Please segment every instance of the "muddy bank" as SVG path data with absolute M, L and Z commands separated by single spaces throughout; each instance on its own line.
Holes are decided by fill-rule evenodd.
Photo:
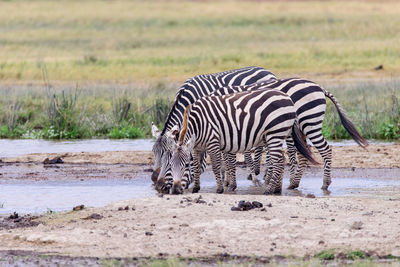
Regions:
M 0 250 L 24 250 L 75 256 L 108 257 L 143 257 L 161 255 L 189 257 L 201 257 L 224 253 L 232 255 L 257 256 L 291 255 L 300 256 L 313 255 L 321 250 L 332 249 L 336 251 L 361 250 L 366 251 L 373 255 L 390 255 L 400 256 L 400 204 L 400 192 L 398 191 L 385 199 L 348 197 L 344 198 L 324 197 L 313 198 L 280 196 L 251 196 L 202 194 L 201 201 L 194 201 L 200 195 L 167 196 L 138 199 L 117 202 L 102 208 L 88 208 L 81 211 L 53 214 L 39 218 L 40 224 L 35 227 L 0 230 Z M 231 211 L 232 206 L 237 206 L 241 199 L 249 201 L 260 201 L 264 207 L 245 211 Z
M 332 167 L 337 168 L 400 168 L 400 143 L 396 143 L 388 145 L 376 144 L 368 146 L 366 150 L 358 146 L 333 146 L 333 156 Z M 153 164 L 153 153 L 148 151 L 114 151 L 112 152 L 85 152 L 63 153 L 39 153 L 10 158 L 2 158 L 3 162 L 41 162 L 46 158 L 61 157 L 65 163 L 90 163 L 113 164 L 125 163 L 130 164 Z M 244 162 L 243 155 L 238 155 L 239 162 Z M 322 159 L 318 156 L 320 155 L 314 151 L 317 159 L 322 163 Z

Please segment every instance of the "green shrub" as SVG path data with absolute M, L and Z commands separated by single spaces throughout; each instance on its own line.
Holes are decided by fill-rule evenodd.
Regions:
M 356 251 L 351 251 L 347 253 L 347 258 L 351 260 L 364 259 L 366 257 L 364 253 L 365 252 L 363 252 L 359 250 L 354 250 Z
M 333 260 L 335 257 L 335 255 L 333 251 L 329 250 L 326 250 L 322 251 L 316 254 L 316 257 L 322 260 Z

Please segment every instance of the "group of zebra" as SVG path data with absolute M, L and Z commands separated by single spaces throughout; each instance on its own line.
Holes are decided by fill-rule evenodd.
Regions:
M 210 155 L 213 173 L 216 179 L 217 193 L 222 193 L 225 185 L 230 192 L 236 190 L 236 152 L 244 152 L 246 165 L 250 167 L 250 177 L 255 183 L 260 170 L 261 154 L 266 150 L 265 194 L 273 194 L 282 192 L 282 179 L 284 168 L 284 162 L 282 152 L 283 142 L 286 141 L 290 167 L 290 189 L 297 188 L 308 161 L 317 164 L 306 142 L 308 138 L 321 155 L 324 165 L 324 176 L 322 189 L 327 189 L 331 182 L 331 170 L 332 150 L 322 134 L 322 125 L 326 108 L 326 96 L 332 101 L 336 108 L 343 125 L 350 135 L 363 148 L 369 144 L 357 131 L 334 96 L 319 85 L 311 81 L 299 78 L 279 79 L 268 70 L 258 67 L 247 67 L 213 74 L 199 75 L 187 80 L 179 89 L 162 131 L 152 124 L 152 133 L 156 140 L 153 147 L 154 163 L 152 179 L 158 190 L 164 193 L 181 194 L 193 182 L 192 192 L 198 192 L 200 188 L 200 174 L 204 171 L 206 164 L 206 153 Z M 254 161 L 251 153 L 254 149 Z

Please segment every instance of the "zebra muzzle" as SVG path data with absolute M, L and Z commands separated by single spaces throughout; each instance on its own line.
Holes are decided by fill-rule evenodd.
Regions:
M 158 180 L 158 177 L 160 173 L 160 168 L 159 168 L 155 170 L 154 170 L 152 174 L 151 179 L 152 180 L 155 185 Z
M 172 186 L 171 190 L 171 194 L 183 194 L 184 189 L 182 185 L 181 181 L 175 181 Z

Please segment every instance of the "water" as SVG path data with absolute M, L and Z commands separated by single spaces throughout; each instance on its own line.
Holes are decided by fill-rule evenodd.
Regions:
M 92 139 L 63 141 L 55 141 L 31 139 L 0 139 L 0 157 L 14 157 L 34 153 L 54 153 L 77 152 L 93 152 L 116 151 L 151 151 L 154 143 L 154 139 L 136 139 L 132 140 L 128 139 L 117 140 L 111 139 Z M 353 140 L 344 140 L 342 141 L 330 141 L 329 143 L 334 146 L 344 146 L 357 145 Z M 370 144 L 392 144 L 392 143 L 370 140 Z
M 110 139 L 89 139 L 81 140 L 59 141 L 55 141 L 31 139 L 0 139 L 0 157 L 15 157 L 28 154 L 37 153 L 53 153 L 76 152 L 93 152 L 116 151 L 151 151 L 154 141 L 153 139 L 133 139 L 135 140 L 125 139 L 118 140 Z
M 125 172 L 132 172 L 127 165 L 110 171 L 116 175 L 109 179 L 93 179 L 83 180 L 68 177 L 72 180 L 54 180 L 52 172 L 57 172 L 61 176 L 68 174 L 64 168 L 70 169 L 71 166 L 61 166 L 57 169 L 42 171 L 45 175 L 49 176 L 49 180 L 36 180 L 4 179 L 0 184 L 0 214 L 8 214 L 15 211 L 22 214 L 27 213 L 41 213 L 49 211 L 67 211 L 78 205 L 84 204 L 85 206 L 100 207 L 115 201 L 136 198 L 155 196 L 157 192 L 154 189 L 150 180 L 150 172 L 137 172 L 127 179 L 122 178 Z M 360 170 L 353 171 L 345 169 L 333 171 L 333 181 L 330 187 L 330 196 L 338 196 L 381 197 L 388 197 L 400 193 L 399 169 L 382 169 Z M 318 197 L 326 195 L 320 188 L 322 184 L 322 171 L 307 171 L 298 190 L 284 190 L 283 195 L 299 196 L 311 193 Z M 254 186 L 251 181 L 245 180 L 246 174 L 245 169 L 238 168 L 238 188 L 235 194 L 261 194 L 265 191 L 263 187 Z M 201 177 L 201 193 L 215 193 L 215 180 L 211 171 L 207 170 Z M 286 174 L 284 181 L 284 189 L 288 186 L 289 182 Z M 72 173 L 81 176 L 76 168 Z M 90 173 L 93 166 L 87 166 Z

